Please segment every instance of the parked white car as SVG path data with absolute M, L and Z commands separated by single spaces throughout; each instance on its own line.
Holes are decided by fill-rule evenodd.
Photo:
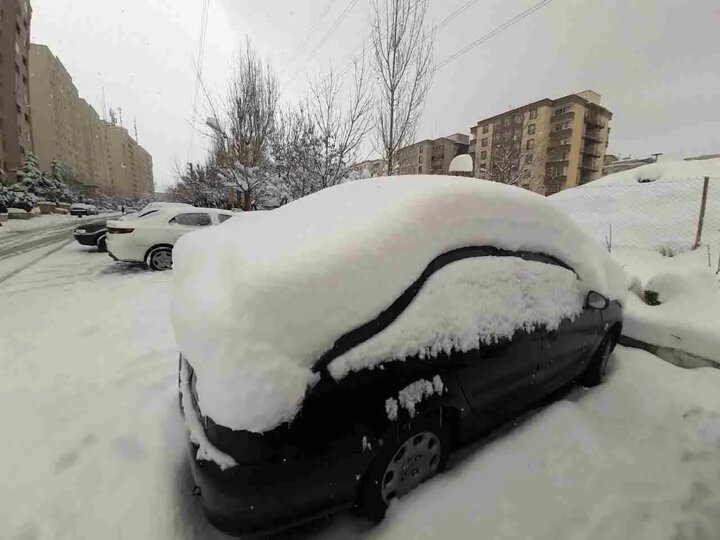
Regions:
M 186 203 L 166 202 L 151 202 L 139 210 L 127 214 L 117 219 L 124 221 L 146 216 L 155 211 L 162 209 L 189 208 L 195 208 L 191 205 Z
M 178 206 L 159 208 L 140 213 L 134 218 L 107 222 L 107 246 L 110 256 L 117 261 L 146 263 L 151 270 L 161 271 L 172 268 L 172 249 L 178 239 L 186 233 L 205 227 L 219 224 L 234 216 L 233 212 L 209 208 L 198 208 L 190 206 Z

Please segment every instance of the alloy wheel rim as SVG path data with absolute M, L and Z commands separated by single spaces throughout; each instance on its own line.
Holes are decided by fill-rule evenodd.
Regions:
M 441 445 L 437 436 L 430 432 L 422 432 L 412 436 L 402 444 L 388 464 L 381 480 L 381 495 L 384 502 L 388 504 L 394 499 L 404 495 L 435 474 L 439 465 L 441 454 Z
M 168 269 L 172 267 L 172 257 L 170 251 L 162 250 L 153 254 L 152 260 L 155 267 L 163 270 Z

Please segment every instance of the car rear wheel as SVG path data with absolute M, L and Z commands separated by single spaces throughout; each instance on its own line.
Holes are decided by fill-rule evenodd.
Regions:
M 107 250 L 106 235 L 103 235 L 98 238 L 96 244 L 99 252 L 106 252 Z
M 147 261 L 148 267 L 154 271 L 164 271 L 172 268 L 172 249 L 167 247 L 160 247 L 152 250 L 148 256 Z
M 436 416 L 426 416 L 412 421 L 411 425 L 402 430 L 398 438 L 381 451 L 370 467 L 363 481 L 358 499 L 359 512 L 372 521 L 379 522 L 384 518 L 388 505 L 393 501 L 408 493 L 427 480 L 444 470 L 450 453 L 450 437 L 447 428 L 441 425 L 439 410 Z
M 610 331 L 603 339 L 590 362 L 584 373 L 579 377 L 578 382 L 583 386 L 589 387 L 596 386 L 603 382 L 605 377 L 610 356 L 614 348 L 617 339 L 615 331 Z

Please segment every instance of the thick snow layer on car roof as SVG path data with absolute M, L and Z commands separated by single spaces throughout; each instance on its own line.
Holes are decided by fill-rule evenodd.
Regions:
M 586 237 L 564 213 L 542 197 L 525 190 L 479 180 L 438 176 L 406 176 L 361 180 L 329 188 L 275 210 L 255 216 L 244 212 L 221 225 L 184 235 L 175 246 L 173 322 L 180 349 L 196 370 L 200 409 L 220 424 L 236 429 L 264 432 L 294 417 L 314 376 L 309 368 L 343 334 L 376 317 L 406 289 L 436 256 L 459 247 L 489 245 L 505 249 L 543 252 L 561 259 L 575 270 L 585 286 L 623 302 L 626 287 L 625 276 L 600 245 Z

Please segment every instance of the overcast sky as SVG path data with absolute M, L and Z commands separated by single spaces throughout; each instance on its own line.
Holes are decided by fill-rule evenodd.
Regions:
M 675 157 L 720 152 L 720 4 L 715 0 L 555 0 L 436 72 L 418 138 L 435 137 L 469 130 L 478 120 L 544 97 L 556 97 L 590 88 L 603 95 L 603 104 L 613 112 L 610 152 L 640 156 L 659 151 Z M 202 158 L 209 141 L 201 125 L 209 110 L 201 94 L 195 133 L 192 126 L 195 85 L 194 59 L 197 54 L 203 0 L 33 0 L 32 42 L 47 44 L 66 66 L 80 92 L 102 114 L 103 88 L 108 107 L 122 107 L 125 126 L 132 130 L 132 120 L 137 118 L 139 141 L 153 156 L 156 187 L 161 190 L 172 184 L 175 165 Z M 223 94 L 234 52 L 247 37 L 279 72 L 285 100 L 298 99 L 307 89 L 307 77 L 331 66 L 341 69 L 360 52 L 369 32 L 370 0 L 211 0 L 202 78 L 213 97 Z M 538 0 L 477 0 L 461 15 L 436 33 L 435 62 L 442 60 L 530 6 Z M 430 0 L 430 23 L 437 23 L 470 0 Z

